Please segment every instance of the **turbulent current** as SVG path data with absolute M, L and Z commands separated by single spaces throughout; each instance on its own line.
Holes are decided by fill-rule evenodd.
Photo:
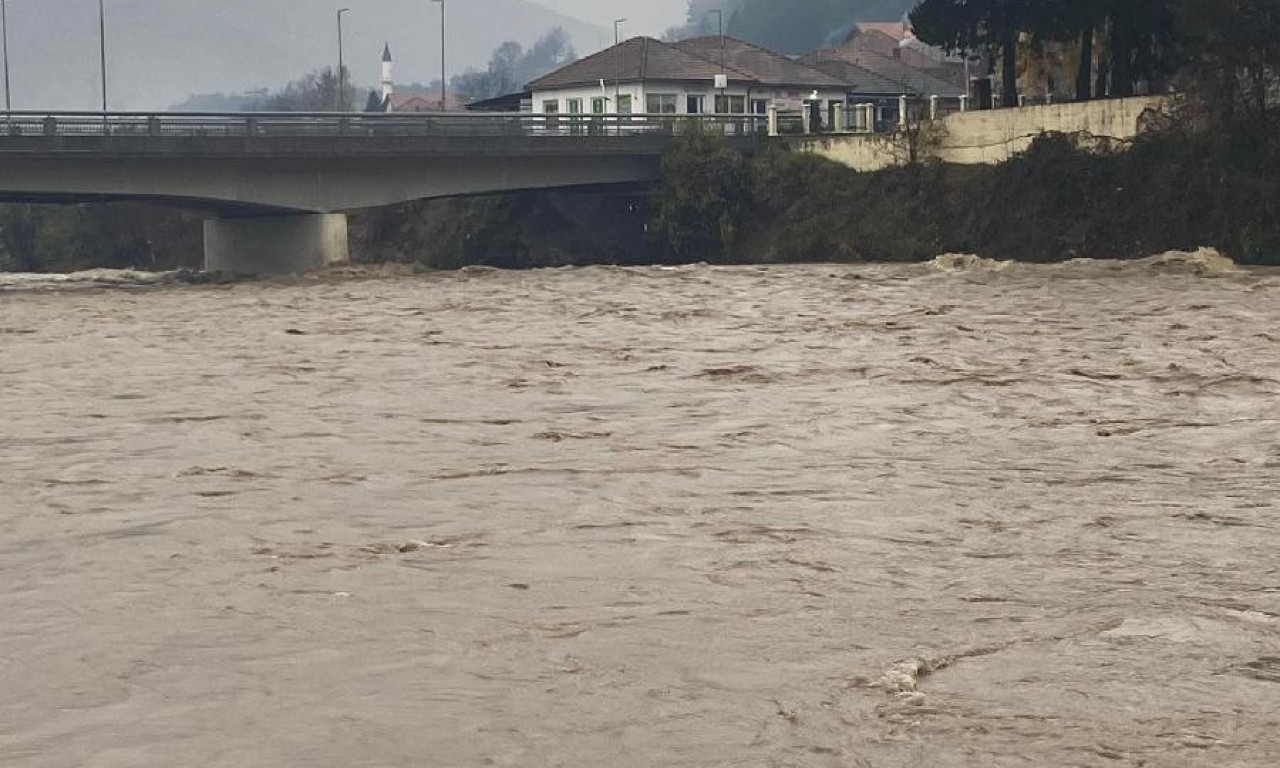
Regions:
M 157 275 L 0 276 L 0 765 L 19 767 L 793 766 L 947 768 L 957 766 L 1280 766 L 1280 272 L 1242 270 L 1209 252 L 1120 264 L 1012 265 L 953 255 L 919 266 L 608 268 L 351 276 L 193 286 Z

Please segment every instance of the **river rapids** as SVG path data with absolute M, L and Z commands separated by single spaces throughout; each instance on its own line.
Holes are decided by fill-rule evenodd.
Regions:
M 0 765 L 28 768 L 371 766 L 798 766 L 900 768 L 1039 766 L 1259 767 L 1280 763 L 1280 272 L 1238 268 L 1210 251 L 1124 263 L 1006 264 L 956 254 L 916 266 L 589 268 L 396 275 L 373 273 L 196 285 L 154 274 L 0 275 Z

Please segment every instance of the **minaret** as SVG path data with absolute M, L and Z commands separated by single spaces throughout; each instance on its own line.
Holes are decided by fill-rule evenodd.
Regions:
M 381 94 L 384 104 L 393 91 L 393 61 L 388 42 L 384 47 L 384 52 L 382 57 L 380 82 L 381 90 Z

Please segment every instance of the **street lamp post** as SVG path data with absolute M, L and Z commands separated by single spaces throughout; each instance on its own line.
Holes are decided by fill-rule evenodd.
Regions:
M 347 111 L 345 88 L 345 70 L 343 44 L 343 14 L 350 12 L 350 8 L 341 8 L 336 11 L 337 25 L 338 47 L 338 111 L 343 112 Z
M 12 109 L 7 28 L 7 0 L 0 0 L 0 35 L 3 39 L 3 74 L 5 94 L 5 108 L 6 114 L 10 113 Z
M 105 19 L 105 0 L 99 0 L 99 20 L 100 54 L 101 92 L 101 101 L 105 127 L 108 106 L 107 65 Z
M 620 109 L 620 98 L 621 52 L 619 48 L 620 42 L 620 25 L 628 21 L 625 18 L 617 19 L 613 22 L 615 35 L 614 59 L 615 69 L 615 87 L 614 114 L 621 114 Z
M 447 87 L 446 66 L 447 62 L 446 51 L 446 4 L 445 0 L 430 0 L 440 5 L 440 31 L 441 37 L 440 41 L 441 55 L 441 81 L 440 112 L 446 111 L 447 95 Z

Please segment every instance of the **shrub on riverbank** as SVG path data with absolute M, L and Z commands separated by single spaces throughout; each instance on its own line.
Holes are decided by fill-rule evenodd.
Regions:
M 750 199 L 740 205 L 734 245 L 722 242 L 706 248 L 710 257 L 729 250 L 737 260 L 753 262 L 850 261 L 919 261 L 947 252 L 970 252 L 1001 260 L 1052 261 L 1074 258 L 1124 258 L 1202 246 L 1215 246 L 1243 263 L 1280 264 L 1280 165 L 1256 155 L 1248 166 L 1217 148 L 1211 136 L 1166 132 L 1142 138 L 1127 152 L 1101 152 L 1078 148 L 1069 136 L 1043 136 L 1024 154 L 1003 165 L 970 167 L 929 164 L 862 174 L 815 157 L 775 150 L 763 153 L 748 166 Z M 675 185 L 665 180 L 659 191 L 658 209 L 669 212 L 683 199 L 662 197 Z M 668 213 L 668 221 L 701 221 L 697 216 Z M 689 143 L 674 152 L 702 151 L 698 143 Z

